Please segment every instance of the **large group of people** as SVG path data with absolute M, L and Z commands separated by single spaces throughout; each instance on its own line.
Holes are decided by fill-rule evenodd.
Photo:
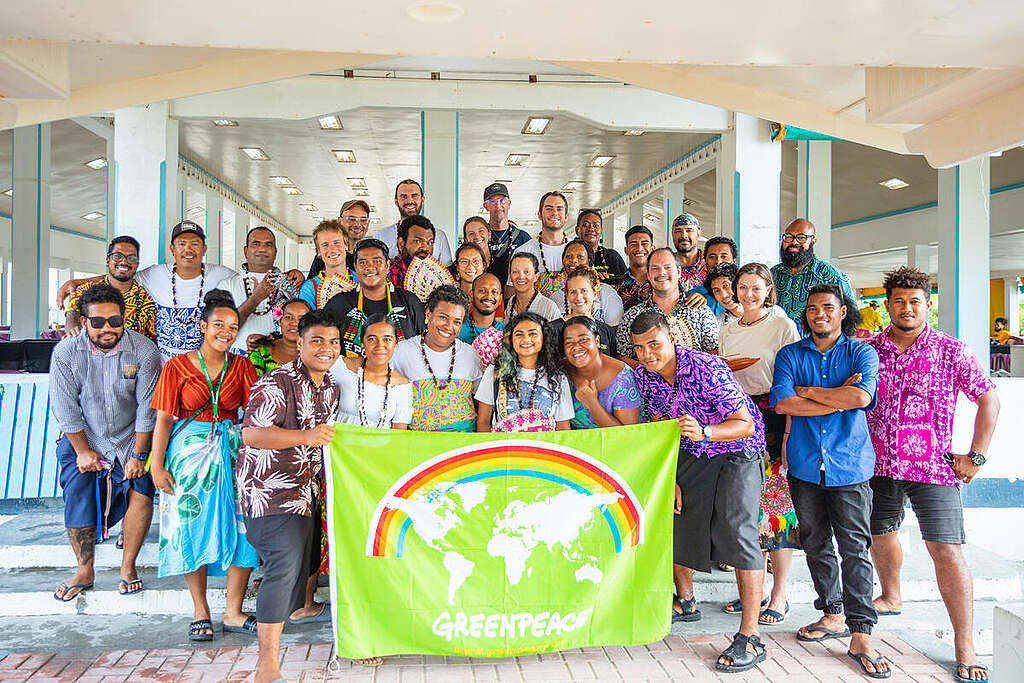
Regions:
M 533 237 L 509 220 L 509 188 L 497 181 L 482 193 L 487 216 L 465 221 L 453 256 L 445 235 L 424 215 L 425 195 L 418 181 L 406 179 L 395 188 L 400 221 L 367 237 L 369 206 L 363 199 L 344 202 L 338 220 L 323 221 L 312 233 L 317 256 L 308 273 L 277 270 L 274 232 L 262 226 L 248 231 L 241 272 L 203 262 L 207 243 L 201 226 L 185 220 L 170 233 L 173 262 L 138 270 L 140 244 L 129 236 L 112 239 L 103 277 L 65 283 L 58 297 L 70 296 L 66 337 L 53 352 L 50 387 L 53 409 L 64 435 L 58 448 L 68 533 L 80 566 L 53 594 L 65 603 L 93 586 L 93 547 L 120 521 L 124 550 L 119 591 L 127 596 L 145 589 L 134 566 L 160 490 L 159 576 L 184 575 L 195 606 L 187 637 L 206 642 L 216 635 L 206 595 L 207 575 L 228 576 L 223 629 L 258 636 L 258 683 L 279 679 L 278 650 L 284 624 L 330 620 L 330 610 L 313 600 L 318 575 L 327 571 L 324 452 L 338 422 L 381 430 L 509 432 L 593 429 L 675 419 L 682 431 L 675 479 L 672 622 L 701 620 L 693 573 L 733 568 L 739 597 L 724 609 L 741 614 L 737 633 L 715 664 L 723 672 L 746 671 L 767 657 L 758 629 L 785 622 L 790 608 L 785 586 L 795 547 L 805 552 L 822 618 L 799 629 L 798 639 L 810 642 L 849 637 L 849 655 L 868 677 L 890 677 L 892 664 L 871 645 L 877 617 L 901 613 L 899 528 L 908 498 L 916 513 L 955 632 L 956 675 L 963 680 L 986 680 L 972 643 L 972 581 L 961 552 L 964 537 L 960 490 L 983 465 L 999 407 L 993 383 L 966 345 L 928 325 L 931 285 L 927 274 L 906 266 L 889 273 L 884 284 L 891 326 L 862 340 L 855 339 L 860 319 L 847 276 L 814 255 L 815 227 L 802 218 L 785 228 L 777 265 L 743 261 L 735 243 L 724 236 L 704 240 L 698 218 L 684 213 L 670 224 L 673 247 L 656 248 L 650 229 L 635 225 L 625 233 L 625 258 L 605 244 L 600 211 L 580 210 L 572 236 L 568 201 L 560 191 L 547 192 L 537 205 L 541 231 Z M 953 410 L 960 392 L 979 406 L 970 453 L 951 454 Z M 254 616 L 242 612 L 251 571 L 263 566 Z M 872 599 L 872 569 L 881 578 L 882 594 Z

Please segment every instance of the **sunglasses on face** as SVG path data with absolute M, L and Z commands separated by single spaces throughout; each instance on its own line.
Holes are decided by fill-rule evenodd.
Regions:
M 107 318 L 99 316 L 91 316 L 87 318 L 91 327 L 96 330 L 101 329 L 108 323 L 110 327 L 115 329 L 123 327 L 124 323 L 124 318 L 121 314 Z

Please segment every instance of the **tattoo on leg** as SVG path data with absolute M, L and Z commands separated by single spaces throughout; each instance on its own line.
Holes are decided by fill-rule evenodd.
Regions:
M 67 530 L 71 544 L 79 563 L 79 566 L 91 566 L 93 562 L 95 546 L 96 527 L 88 527 L 86 528 L 70 528 Z

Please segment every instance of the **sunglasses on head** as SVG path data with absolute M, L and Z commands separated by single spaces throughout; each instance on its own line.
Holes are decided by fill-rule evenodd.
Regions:
M 109 324 L 111 328 L 121 328 L 124 324 L 124 317 L 121 315 L 116 315 L 108 318 L 97 316 L 91 316 L 87 318 L 91 327 L 94 329 L 102 329 L 107 324 Z

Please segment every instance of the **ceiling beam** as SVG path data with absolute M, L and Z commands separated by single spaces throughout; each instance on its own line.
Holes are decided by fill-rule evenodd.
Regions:
M 1024 69 L 997 69 L 866 67 L 865 75 L 866 116 L 868 123 L 895 124 L 925 124 L 964 109 L 975 103 L 989 98 L 1004 90 L 1024 83 Z
M 68 44 L 46 40 L 0 39 L 0 98 L 66 99 L 70 92 L 70 61 Z

